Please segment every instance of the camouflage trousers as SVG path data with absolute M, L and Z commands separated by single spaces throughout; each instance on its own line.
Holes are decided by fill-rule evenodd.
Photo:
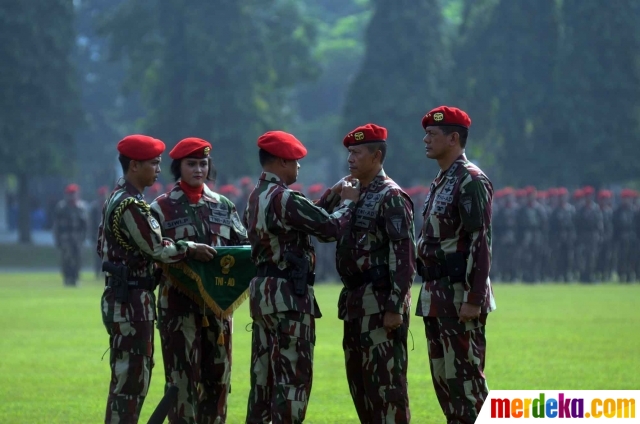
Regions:
M 111 379 L 105 417 L 105 424 L 134 424 L 138 422 L 140 412 L 149 388 L 153 365 L 153 344 L 154 332 L 153 321 L 139 321 L 134 322 L 107 323 L 106 327 L 110 337 L 110 357 Z
M 410 413 L 407 386 L 407 337 L 408 315 L 404 315 L 404 324 L 396 330 L 389 332 L 383 327 L 383 312 L 344 322 L 344 330 L 343 345 L 347 378 L 351 395 L 361 423 L 410 423 Z
M 158 326 L 160 334 L 166 383 L 177 386 L 179 390 L 177 403 L 170 410 L 168 416 L 170 424 L 216 424 L 226 422 L 227 402 L 230 385 L 232 358 L 232 319 L 223 319 L 212 316 L 207 316 L 209 327 L 202 327 L 203 315 L 196 313 L 175 313 L 167 309 L 158 308 Z
M 315 342 L 315 319 L 312 315 L 293 311 L 286 311 L 255 317 L 252 325 L 251 380 L 251 388 L 249 394 L 246 423 L 300 423 L 304 421 L 312 384 L 313 353 Z
M 424 317 L 426 338 L 427 338 L 431 375 L 437 397 L 448 424 L 473 424 L 489 392 L 484 373 L 486 345 L 485 333 L 486 315 L 482 315 L 479 319 L 465 323 L 459 323 L 457 318 L 441 317 Z
M 65 285 L 70 286 L 75 286 L 79 277 L 80 265 L 80 246 L 76 243 L 62 243 L 59 248 L 61 255 L 61 265 L 64 282 Z

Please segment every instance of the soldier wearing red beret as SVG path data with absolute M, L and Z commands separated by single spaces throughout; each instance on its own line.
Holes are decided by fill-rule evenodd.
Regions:
M 633 203 L 637 193 L 630 189 L 626 188 L 621 190 L 620 195 L 620 202 L 614 211 L 612 219 L 613 225 L 613 231 L 616 236 L 615 251 L 614 251 L 617 275 L 620 282 L 631 283 L 634 277 L 635 264 L 637 260 L 635 253 L 638 241 L 638 235 L 635 221 L 637 213 Z M 636 273 L 636 280 L 640 276 Z
M 109 188 L 106 186 L 102 186 L 97 189 L 97 197 L 91 204 L 89 210 L 89 234 L 92 239 L 92 242 L 97 243 L 98 230 L 102 217 L 102 210 L 109 194 Z M 99 280 L 102 276 L 102 259 L 97 254 L 94 258 L 94 271 L 96 280 Z
M 83 244 L 88 234 L 88 207 L 85 202 L 80 199 L 80 188 L 77 184 L 73 183 L 66 186 L 64 192 L 64 199 L 58 202 L 54 210 L 52 219 L 53 227 L 53 234 L 56 247 L 61 251 L 61 269 L 65 286 L 76 286 L 79 278 L 81 250 Z
M 569 193 L 566 188 L 561 187 L 556 190 L 557 196 L 556 204 L 551 213 L 549 220 L 549 226 L 551 237 L 549 241 L 549 249 L 551 252 L 549 267 L 552 271 L 552 276 L 553 281 L 562 281 L 567 282 L 572 281 L 574 276 L 575 264 L 575 254 L 576 230 L 575 226 L 576 208 L 569 201 Z
M 145 135 L 130 135 L 121 140 L 117 146 L 124 176 L 120 178 L 103 208 L 102 219 L 98 232 L 97 252 L 103 261 L 103 270 L 107 272 L 106 287 L 101 300 L 102 319 L 110 338 L 110 359 L 111 375 L 105 422 L 112 423 L 137 423 L 142 406 L 149 387 L 153 362 L 154 322 L 156 318 L 154 290 L 158 282 L 154 262 L 175 262 L 191 257 L 203 261 L 209 261 L 216 251 L 210 246 L 189 241 L 175 241 L 163 237 L 158 221 L 151 215 L 150 207 L 144 200 L 142 192 L 154 183 L 160 170 L 161 155 L 166 145 L 161 141 Z
M 519 265 L 522 271 L 522 281 L 529 283 L 533 283 L 540 282 L 543 278 L 543 272 L 545 260 L 545 243 L 548 233 L 548 212 L 540 200 L 543 192 L 538 190 L 533 186 L 528 186 L 524 188 L 525 194 L 525 199 L 519 209 L 517 218 L 519 234 L 518 251 L 518 255 Z
M 599 248 L 598 259 L 596 266 L 596 280 L 601 281 L 611 281 L 613 276 L 614 260 L 614 242 L 613 219 L 613 194 L 610 190 L 602 189 L 597 192 L 597 203 L 603 216 L 603 231 Z
M 226 423 L 227 405 L 231 374 L 232 317 L 221 317 L 202 303 L 195 301 L 167 278 L 163 278 L 160 285 L 158 301 L 158 324 L 162 345 L 165 376 L 167 383 L 178 387 L 178 399 L 169 411 L 168 417 L 170 422 Z M 159 221 L 163 236 L 178 241 L 191 241 L 213 246 L 234 246 L 248 244 L 246 229 L 242 225 L 235 205 L 223 192 L 230 194 L 221 186 L 218 194 L 207 187 L 205 181 L 209 178 L 211 144 L 203 139 L 191 137 L 180 140 L 170 152 L 172 173 L 176 182 L 172 189 L 158 197 L 151 205 L 152 214 Z M 233 191 L 238 191 L 234 186 L 229 185 Z
M 335 241 L 350 223 L 359 191 L 345 180 L 341 187 L 343 202 L 331 214 L 306 198 L 302 193 L 291 190 L 290 186 L 296 181 L 300 166 L 298 162 L 308 151 L 294 135 L 281 131 L 269 131 L 258 138 L 259 158 L 263 171 L 250 195 L 244 219 L 252 248 L 252 258 L 259 271 L 250 286 L 250 312 L 253 320 L 251 366 L 251 388 L 249 396 L 246 423 L 276 422 L 281 423 L 300 423 L 304 420 L 311 389 L 313 369 L 313 353 L 315 342 L 315 318 L 321 315 L 313 293 L 314 273 L 316 259 L 309 235 L 313 235 L 324 241 Z
M 383 422 L 406 423 L 410 421 L 410 411 L 407 387 L 407 333 L 410 309 L 410 288 L 415 275 L 415 237 L 412 201 L 408 194 L 385 173 L 383 166 L 387 149 L 387 129 L 372 123 L 352 129 L 343 139 L 343 144 L 348 151 L 347 161 L 351 178 L 359 179 L 361 187 L 353 221 L 348 231 L 339 238 L 336 247 L 336 267 L 344 285 L 338 301 L 338 316 L 343 322 L 343 345 L 347 378 L 352 399 L 361 422 Z M 318 204 L 330 204 L 332 193 L 327 191 Z M 372 340 L 363 340 L 362 334 L 371 334 Z M 376 358 L 374 366 L 370 358 Z
M 423 282 L 416 315 L 424 317 L 433 384 L 440 404 L 448 422 L 465 423 L 474 422 L 488 393 L 484 369 L 486 347 L 485 328 L 488 313 L 496 308 L 489 276 L 491 264 L 491 228 L 493 187 L 487 176 L 467 159 L 464 153 L 471 119 L 464 111 L 454 107 L 440 106 L 427 113 L 421 121 L 425 133 L 426 156 L 437 161 L 441 170 L 432 183 L 430 193 L 422 210 L 424 221 L 422 236 L 418 242 L 418 256 L 424 266 L 420 270 Z
M 586 186 L 581 189 L 582 199 L 581 204 L 577 207 L 576 216 L 576 233 L 577 237 L 576 256 L 577 266 L 579 274 L 579 281 L 585 283 L 593 283 L 596 278 L 596 268 L 604 231 L 604 223 L 602 211 L 595 201 L 595 189 L 590 186 Z

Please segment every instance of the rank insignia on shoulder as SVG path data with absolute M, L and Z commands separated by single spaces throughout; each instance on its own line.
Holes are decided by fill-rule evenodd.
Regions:
M 158 221 L 154 218 L 151 217 L 149 220 L 150 224 L 153 230 L 154 229 L 158 229 L 160 227 Z

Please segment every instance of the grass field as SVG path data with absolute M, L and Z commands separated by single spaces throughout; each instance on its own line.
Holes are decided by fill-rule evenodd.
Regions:
M 517 285 L 495 285 L 498 310 L 490 315 L 487 329 L 488 349 L 486 374 L 491 389 L 546 389 L 550 390 L 595 389 L 638 389 L 640 385 L 640 313 L 637 305 L 640 298 L 640 286 L 606 284 L 587 286 L 574 284 L 529 286 Z M 103 418 L 109 376 L 108 355 L 100 360 L 107 347 L 108 338 L 100 320 L 99 301 L 102 288 L 89 274 L 84 274 L 79 289 L 64 288 L 57 274 L 0 274 L 0 423 L 99 423 Z M 358 423 L 346 383 L 341 345 L 341 324 L 336 317 L 339 285 L 321 285 L 316 292 L 325 317 L 317 321 L 317 345 L 315 350 L 314 381 L 306 423 Z M 413 423 L 443 423 L 443 419 L 431 383 L 422 321 L 413 317 L 410 326 L 415 346 L 409 338 L 409 389 Z M 229 423 L 243 423 L 249 384 L 250 334 L 244 329 L 250 321 L 246 302 L 234 315 L 234 361 L 228 419 Z M 156 342 L 156 366 L 140 422 L 145 422 L 161 396 L 164 379 L 159 346 Z M 414 312 L 418 293 L 414 286 Z

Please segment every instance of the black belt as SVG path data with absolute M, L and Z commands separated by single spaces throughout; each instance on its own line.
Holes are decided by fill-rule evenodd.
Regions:
M 439 280 L 448 276 L 449 275 L 447 267 L 443 265 L 437 265 L 433 266 L 425 266 L 420 269 L 419 274 L 423 279 L 424 281 L 428 281 Z
M 127 282 L 130 289 L 155 290 L 156 284 L 156 279 L 152 277 L 130 277 Z M 107 276 L 105 279 L 105 286 L 112 287 L 117 284 L 113 277 Z
M 276 265 L 272 263 L 264 263 L 257 266 L 257 277 L 271 277 L 276 278 L 291 279 L 290 268 L 281 269 Z M 315 273 L 309 273 L 308 280 L 307 278 L 308 285 L 313 286 L 315 281 Z
M 387 288 L 389 281 L 388 265 L 380 265 L 368 269 L 362 272 L 348 276 L 341 276 L 341 279 L 347 289 L 351 290 L 368 283 L 374 283 L 375 288 Z

